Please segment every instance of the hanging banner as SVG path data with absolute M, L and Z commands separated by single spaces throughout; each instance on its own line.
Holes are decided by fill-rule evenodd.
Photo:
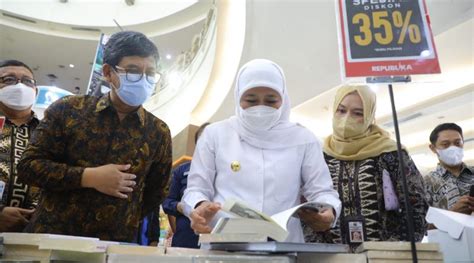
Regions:
M 349 77 L 390 76 L 420 74 L 432 74 L 441 72 L 431 30 L 429 24 L 429 18 L 424 0 L 338 0 L 338 7 L 342 52 L 344 71 L 342 76 Z
M 93 65 L 92 64 L 92 69 L 90 78 L 88 86 L 86 93 L 87 95 L 100 96 L 106 93 L 110 90 L 109 85 L 103 78 L 102 70 L 103 60 L 103 53 L 105 45 L 107 42 L 109 37 L 103 34 L 101 34 L 98 45 L 97 47 Z

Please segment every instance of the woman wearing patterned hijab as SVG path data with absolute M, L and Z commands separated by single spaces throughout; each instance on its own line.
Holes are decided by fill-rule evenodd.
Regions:
M 333 107 L 333 134 L 326 138 L 324 145 L 324 156 L 329 168 L 333 182 L 342 202 L 342 211 L 335 228 L 325 232 L 315 233 L 310 229 L 305 229 L 305 239 L 311 242 L 344 243 L 356 246 L 362 241 L 353 240 L 351 234 L 362 231 L 364 240 L 375 241 L 389 241 L 408 240 L 407 225 L 403 203 L 404 195 L 401 184 L 396 142 L 392 140 L 387 132 L 375 124 L 375 116 L 376 96 L 367 85 L 359 86 L 343 86 L 337 91 Z M 403 149 L 403 156 L 406 166 L 406 172 L 410 202 L 414 210 L 415 238 L 418 242 L 422 239 L 426 228 L 424 219 L 427 211 L 427 203 L 424 197 L 423 179 L 407 152 Z
M 302 193 L 307 200 L 325 203 L 334 207 L 317 213 L 303 213 L 303 218 L 310 218 L 310 225 L 318 231 L 329 229 L 340 211 L 340 202 L 337 194 L 333 187 L 327 166 L 324 162 L 321 145 L 310 131 L 299 125 L 289 121 L 290 105 L 284 74 L 280 67 L 270 60 L 257 59 L 249 62 L 241 68 L 236 79 L 235 96 L 235 116 L 220 122 L 209 125 L 204 131 L 196 147 L 188 179 L 188 186 L 183 198 L 190 207 L 195 208 L 191 214 L 192 226 L 195 231 L 202 233 L 210 232 L 210 223 L 226 199 L 237 199 L 268 215 L 272 215 L 298 205 Z M 290 233 L 286 241 L 291 242 L 305 242 L 299 219 L 291 217 L 288 227 Z

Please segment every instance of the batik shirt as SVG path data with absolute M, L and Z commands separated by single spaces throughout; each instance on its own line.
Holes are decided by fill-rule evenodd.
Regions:
M 392 241 L 409 240 L 407 232 L 407 225 L 404 206 L 404 193 L 402 187 L 402 180 L 400 176 L 398 156 L 396 151 L 394 151 L 360 161 L 342 161 L 325 154 L 325 158 L 335 187 L 338 191 L 342 204 L 341 216 L 337 222 L 336 227 L 328 231 L 315 233 L 306 225 L 304 229 L 306 242 L 335 243 L 347 243 L 344 237 L 348 235 L 348 231 L 341 221 L 350 216 L 363 216 L 365 220 L 365 228 L 368 241 Z M 424 190 L 423 178 L 407 153 L 403 152 L 406 168 L 406 175 L 409 194 L 408 199 L 413 209 L 413 214 L 415 234 L 415 240 L 420 242 L 423 237 L 426 229 L 425 217 L 428 207 Z M 383 175 L 384 171 L 389 174 L 400 208 L 388 211 L 385 207 Z
M 468 195 L 470 190 L 471 185 L 474 185 L 474 166 L 467 167 L 464 163 L 460 175 L 457 177 L 455 176 L 443 167 L 442 165 L 438 164 L 436 170 L 431 172 L 425 176 L 426 193 L 431 206 L 448 210 L 451 209 L 461 196 Z
M 171 138 L 168 126 L 163 122 L 141 107 L 135 112 L 129 114 L 121 121 L 109 98 L 109 93 L 100 98 L 89 96 L 70 96 L 58 100 L 46 110 L 45 117 L 37 127 L 18 167 L 20 178 L 25 182 L 42 188 L 42 194 L 37 209 L 25 230 L 29 232 L 62 234 L 95 237 L 105 240 L 132 242 L 137 240 L 139 224 L 143 217 L 153 212 L 158 213 L 161 201 L 166 196 L 165 189 L 171 169 Z M 136 174 L 134 191 L 128 194 L 128 199 L 123 199 L 104 194 L 92 188 L 81 188 L 82 173 L 86 167 L 97 167 L 108 164 L 130 164 L 131 168 L 124 172 Z
M 30 138 L 31 132 L 35 129 L 39 122 L 36 116 L 32 114 L 31 119 L 26 123 L 19 126 L 16 125 L 6 118 L 3 127 L 0 131 L 0 180 L 6 184 L 2 196 L 0 196 L 0 206 L 9 206 L 29 209 L 35 207 L 37 203 L 39 193 L 38 188 L 29 186 L 23 183 L 18 180 L 17 171 L 16 167 L 27 145 Z M 0 112 L 0 116 L 5 116 L 1 110 Z

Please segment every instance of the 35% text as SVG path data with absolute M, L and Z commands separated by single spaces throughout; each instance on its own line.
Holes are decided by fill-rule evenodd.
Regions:
M 421 42 L 421 34 L 419 26 L 416 24 L 411 23 L 412 10 L 408 10 L 404 17 L 401 11 L 393 11 L 390 17 L 388 11 L 377 11 L 372 13 L 372 17 L 364 13 L 357 13 L 352 18 L 352 24 L 359 26 L 360 34 L 354 35 L 354 40 L 357 45 L 362 46 L 367 46 L 371 44 L 374 39 L 379 45 L 390 45 L 394 40 L 394 29 L 401 29 L 395 31 L 399 34 L 395 41 L 400 45 L 405 44 L 407 34 L 410 43 L 417 44 Z

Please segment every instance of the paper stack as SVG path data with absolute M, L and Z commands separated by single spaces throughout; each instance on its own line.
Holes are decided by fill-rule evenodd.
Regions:
M 93 262 L 102 263 L 106 261 L 106 251 L 107 245 L 117 242 L 105 242 L 95 238 L 80 237 L 63 235 L 43 234 L 19 233 L 1 233 L 0 236 L 4 241 L 4 254 L 1 260 L 33 260 L 43 262 L 50 262 L 50 260 L 63 260 L 72 261 Z
M 412 262 L 411 246 L 409 242 L 390 242 L 386 241 L 382 242 L 376 242 L 371 241 L 362 243 L 356 250 L 356 253 L 362 253 L 366 254 L 369 263 L 379 263 Z M 440 251 L 439 244 L 435 243 L 417 243 L 416 245 L 418 262 L 421 263 L 439 263 L 443 262 L 443 255 Z

